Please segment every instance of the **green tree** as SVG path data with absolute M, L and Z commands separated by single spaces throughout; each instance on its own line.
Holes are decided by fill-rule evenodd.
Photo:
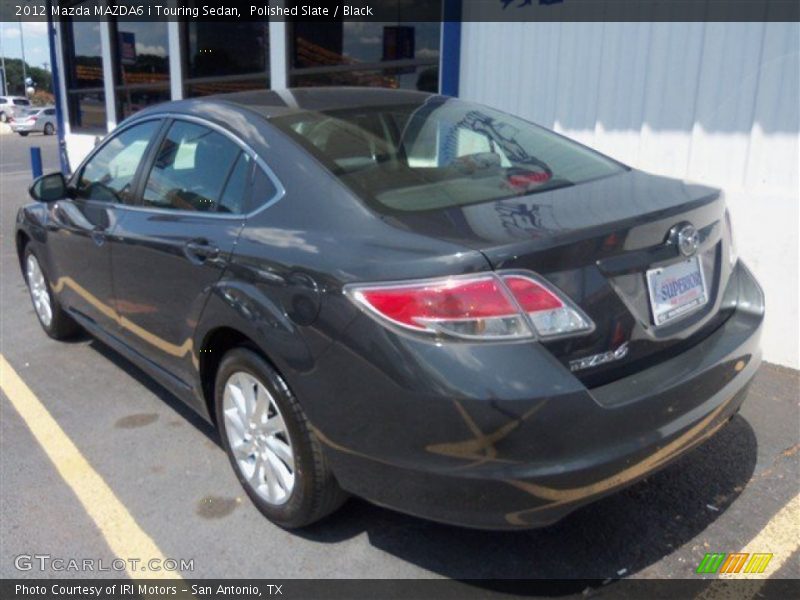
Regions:
M 11 95 L 25 95 L 25 89 L 23 77 L 22 60 L 18 58 L 11 58 L 5 57 L 6 79 L 8 86 L 8 93 Z M 52 93 L 52 78 L 50 72 L 42 68 L 32 66 L 26 62 L 27 76 L 33 79 L 36 90 L 41 90 Z

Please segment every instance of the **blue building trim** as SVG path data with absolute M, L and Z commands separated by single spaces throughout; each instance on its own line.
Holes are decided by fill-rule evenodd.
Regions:
M 65 120 L 64 104 L 67 98 L 61 98 L 60 78 L 59 71 L 58 58 L 56 48 L 57 39 L 55 33 L 55 24 L 51 15 L 51 10 L 52 0 L 48 0 L 46 5 L 47 15 L 47 24 L 51 70 L 51 84 L 55 101 L 59 155 L 61 170 L 64 174 L 70 174 L 70 168 L 68 156 L 66 151 L 65 132 L 64 124 Z
M 462 0 L 443 0 L 443 15 L 440 66 L 440 94 L 452 96 L 459 96 L 460 61 L 461 49 L 461 32 Z

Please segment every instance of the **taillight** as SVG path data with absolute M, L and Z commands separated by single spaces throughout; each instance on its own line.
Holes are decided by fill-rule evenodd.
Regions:
M 593 327 L 591 321 L 556 290 L 540 282 L 532 274 L 488 274 L 396 283 L 347 286 L 346 293 L 353 301 L 379 320 L 423 334 L 447 337 L 490 340 L 532 338 L 547 338 L 590 331 Z
M 536 333 L 541 338 L 551 338 L 590 332 L 595 327 L 590 319 L 559 292 L 544 282 L 527 275 L 512 274 L 502 276 L 504 283 L 512 293 L 522 309 L 529 317 Z

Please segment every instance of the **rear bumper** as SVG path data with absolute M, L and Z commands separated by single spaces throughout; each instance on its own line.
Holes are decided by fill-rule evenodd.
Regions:
M 13 132 L 35 132 L 41 130 L 34 124 L 22 124 L 12 123 L 11 128 Z
M 434 520 L 478 528 L 499 529 L 538 527 L 552 523 L 582 505 L 639 480 L 706 440 L 738 411 L 761 360 L 759 341 L 764 311 L 763 291 L 741 262 L 730 279 L 728 292 L 737 298 L 735 312 L 716 332 L 685 352 L 637 374 L 589 391 L 537 344 L 462 345 L 455 351 L 396 337 L 388 339 L 365 318 L 352 329 L 348 347 L 353 348 L 366 335 L 362 352 L 330 351 L 315 376 L 331 376 L 330 396 L 307 409 L 342 487 L 375 503 Z

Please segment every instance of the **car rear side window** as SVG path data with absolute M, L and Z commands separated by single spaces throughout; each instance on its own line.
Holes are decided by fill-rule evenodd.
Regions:
M 277 187 L 273 181 L 258 165 L 255 169 L 251 194 L 251 204 L 249 211 L 255 210 L 274 199 L 278 191 Z
M 86 163 L 77 180 L 77 194 L 79 198 L 116 203 L 131 203 L 132 182 L 149 142 L 158 130 L 161 122 L 154 120 L 135 125 L 114 136 Z
M 147 180 L 143 196 L 143 206 L 164 209 L 191 211 L 216 212 L 222 197 L 222 193 L 241 151 L 237 145 L 223 135 L 201 125 L 184 121 L 175 121 L 160 145 Z M 234 201 L 227 197 L 229 203 Z
M 223 213 L 241 214 L 246 212 L 246 197 L 248 181 L 252 165 L 252 160 L 250 156 L 241 151 L 232 169 L 216 211 Z

